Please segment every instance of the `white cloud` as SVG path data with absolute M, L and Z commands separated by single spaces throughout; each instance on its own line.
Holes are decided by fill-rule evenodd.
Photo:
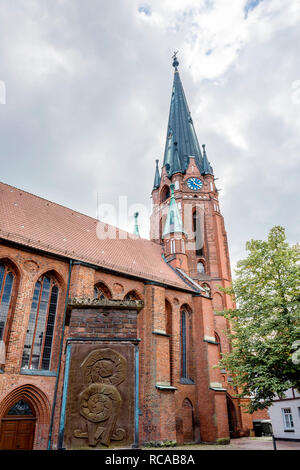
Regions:
M 297 89 L 292 87 L 300 78 L 298 46 L 300 39 L 300 4 L 298 0 L 263 0 L 245 14 L 246 0 L 145 0 L 117 0 L 110 2 L 71 0 L 53 2 L 17 0 L 13 2 L 2 2 L 0 6 L 0 50 L 2 65 L 0 80 L 6 84 L 7 104 L 0 107 L 0 152 L 2 180 L 93 216 L 96 212 L 96 193 L 100 193 L 102 202 L 117 204 L 119 195 L 128 195 L 128 204 L 149 204 L 153 181 L 156 157 L 162 163 L 172 82 L 171 56 L 174 50 L 179 50 L 180 73 L 200 144 L 205 143 L 220 189 L 221 208 L 225 217 L 233 266 L 238 258 L 243 255 L 246 239 L 266 237 L 267 231 L 275 224 L 285 225 L 290 242 L 295 242 L 299 238 L 298 205 L 300 104 L 296 98 Z M 148 237 L 149 226 L 144 219 L 139 231 Z

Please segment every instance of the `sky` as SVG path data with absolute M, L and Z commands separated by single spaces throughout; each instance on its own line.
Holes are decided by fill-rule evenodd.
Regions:
M 126 230 L 133 231 L 133 214 L 138 209 L 141 236 L 149 239 L 149 219 L 156 158 L 162 166 L 173 77 L 172 54 L 178 50 L 179 71 L 200 145 L 206 144 L 208 157 L 213 167 L 220 198 L 220 208 L 224 217 L 233 271 L 237 260 L 246 257 L 245 244 L 249 239 L 265 239 L 273 225 L 285 226 L 288 242 L 299 242 L 300 120 L 300 0 L 150 0 L 145 2 L 137 0 L 2 0 L 0 4 L 0 155 L 1 181 L 91 216 L 97 216 Z M 112 207 L 109 215 L 102 209 Z

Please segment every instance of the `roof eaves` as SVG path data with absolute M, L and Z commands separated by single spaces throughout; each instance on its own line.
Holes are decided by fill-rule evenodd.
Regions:
M 199 290 L 197 290 L 189 283 L 188 282 L 183 275 L 169 264 L 164 255 L 165 254 L 162 254 L 162 258 L 169 267 L 169 268 L 173 270 L 180 279 L 191 289 L 192 289 L 193 293 L 198 292 L 196 293 L 200 293 Z

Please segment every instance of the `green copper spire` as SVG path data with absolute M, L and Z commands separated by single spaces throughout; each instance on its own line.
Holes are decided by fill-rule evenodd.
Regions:
M 175 199 L 174 193 L 174 189 L 175 185 L 171 184 L 170 186 L 171 194 L 168 213 L 166 220 L 162 237 L 163 238 L 168 235 L 172 233 L 184 233 L 183 228 L 182 219 L 177 206 Z
M 134 215 L 135 222 L 134 223 L 134 235 L 138 237 L 140 237 L 138 223 L 138 217 L 139 213 L 137 211 Z
M 165 149 L 163 167 L 164 165 L 170 178 L 174 173 L 179 171 L 184 173 L 189 165 L 189 156 L 194 156 L 199 170 L 202 162 L 202 156 L 190 113 L 179 74 L 178 69 L 179 62 L 177 58 L 177 52 L 173 55 L 174 79 L 171 99 L 167 135 Z
M 154 184 L 153 189 L 158 189 L 160 185 L 160 179 L 161 179 L 160 177 L 158 165 L 159 160 L 156 160 L 156 168 L 155 173 Z
M 200 170 L 202 175 L 207 174 L 213 175 L 213 171 L 212 167 L 209 162 L 207 156 L 205 147 L 205 143 L 203 146 L 202 144 L 203 152 L 203 157 L 201 166 L 201 170 Z

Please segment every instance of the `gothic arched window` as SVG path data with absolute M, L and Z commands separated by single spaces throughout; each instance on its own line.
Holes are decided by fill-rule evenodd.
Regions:
M 131 290 L 133 291 L 129 291 L 124 297 L 124 300 L 128 301 L 131 300 L 140 300 L 139 295 L 135 292 L 137 291 Z
M 7 327 L 7 322 L 12 299 L 13 286 L 14 282 L 15 276 L 11 268 L 8 265 L 0 263 L 0 268 L 0 340 L 4 340 L 6 335 Z
M 205 267 L 203 262 L 202 261 L 198 261 L 197 264 L 197 272 L 200 273 L 205 273 Z
M 195 208 L 193 209 L 192 218 L 192 227 L 195 239 L 195 247 L 196 255 L 199 256 L 203 256 L 204 252 L 203 251 L 203 226 L 202 228 L 203 220 L 201 223 L 201 219 L 199 209 Z
M 180 337 L 181 341 L 181 378 L 188 378 L 188 371 L 187 356 L 188 358 L 187 351 L 187 326 L 188 320 L 186 311 L 182 311 L 181 316 L 181 333 Z
M 165 185 L 167 186 L 164 186 L 161 192 L 161 203 L 168 199 L 170 196 L 170 190 L 169 186 Z
M 181 383 L 193 383 L 194 369 L 193 348 L 192 325 L 192 311 L 188 305 L 183 305 L 180 311 L 180 352 L 181 356 L 180 360 L 181 372 L 180 378 Z
M 109 289 L 104 283 L 100 282 L 96 284 L 94 288 L 94 298 L 97 299 L 101 300 L 106 299 L 111 299 L 112 297 L 112 295 Z
M 7 416 L 16 416 L 21 415 L 34 416 L 34 413 L 32 409 L 28 403 L 25 400 L 21 399 L 11 407 L 9 411 L 7 412 Z
M 221 343 L 219 335 L 215 332 L 215 340 L 217 344 L 218 348 L 218 353 L 219 361 L 222 357 Z
M 22 368 L 37 370 L 35 369 L 49 370 L 50 366 L 51 354 L 58 297 L 59 291 L 57 283 L 54 277 L 49 275 L 44 275 L 36 282 L 32 301 L 27 332 L 24 347 L 22 359 Z
M 211 294 L 211 290 L 209 285 L 205 283 L 203 284 L 202 285 L 202 286 L 205 290 L 208 296 L 212 295 Z

